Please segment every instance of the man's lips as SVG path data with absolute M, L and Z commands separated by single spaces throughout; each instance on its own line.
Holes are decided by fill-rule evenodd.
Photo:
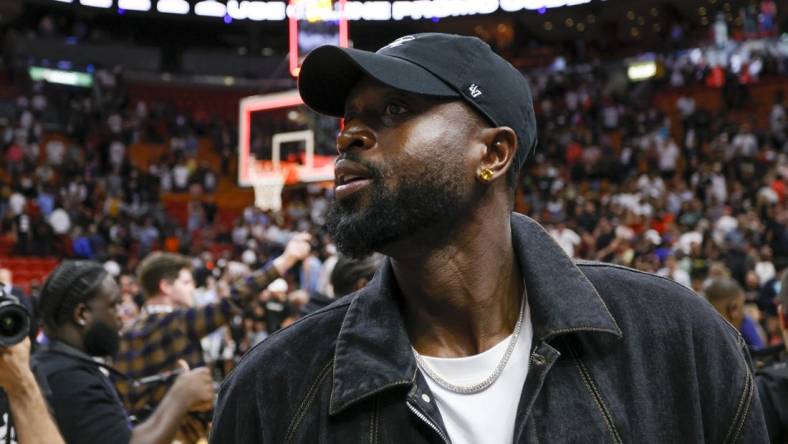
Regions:
M 335 198 L 342 199 L 356 192 L 369 185 L 372 181 L 371 175 L 367 169 L 361 165 L 355 162 L 343 159 L 336 163 L 335 174 Z

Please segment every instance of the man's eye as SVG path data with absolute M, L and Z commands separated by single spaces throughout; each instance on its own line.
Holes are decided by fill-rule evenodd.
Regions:
M 399 115 L 404 113 L 407 111 L 405 107 L 401 105 L 394 103 L 390 103 L 386 105 L 385 110 L 385 114 L 388 115 Z

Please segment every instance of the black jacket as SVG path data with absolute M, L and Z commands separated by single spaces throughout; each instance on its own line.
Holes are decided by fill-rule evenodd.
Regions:
M 770 440 L 774 443 L 784 443 L 788 440 L 788 362 L 784 361 L 773 364 L 758 371 L 756 375 L 756 379 L 758 391 L 762 404 L 764 415 L 769 433 Z
M 721 318 L 705 300 L 668 279 L 609 264 L 584 262 L 574 263 L 536 222 L 521 215 L 512 215 L 513 242 L 527 289 L 534 334 L 528 374 L 520 398 L 513 440 L 518 443 L 611 442 L 694 443 L 767 442 L 766 428 L 743 341 L 736 330 Z M 440 414 L 427 385 L 417 368 L 400 311 L 401 301 L 390 264 L 386 263 L 366 288 L 354 293 L 278 332 L 251 351 L 222 386 L 214 421 L 211 443 L 408 443 L 449 442 Z

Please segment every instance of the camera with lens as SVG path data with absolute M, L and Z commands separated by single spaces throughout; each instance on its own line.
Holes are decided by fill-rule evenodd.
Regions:
M 16 297 L 6 292 L 0 284 L 0 347 L 7 348 L 12 346 L 24 340 L 29 333 L 32 322 L 31 314 L 27 310 Z

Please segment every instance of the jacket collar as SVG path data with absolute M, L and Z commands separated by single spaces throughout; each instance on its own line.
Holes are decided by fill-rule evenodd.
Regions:
M 95 359 L 82 351 L 63 342 L 51 338 L 47 344 L 40 347 L 42 351 L 48 351 L 71 357 L 78 360 L 95 364 L 98 363 Z
M 330 405 L 330 414 L 336 414 L 355 402 L 391 387 L 412 384 L 416 377 L 417 366 L 411 350 L 411 344 L 402 319 L 398 286 L 388 258 L 370 283 L 354 297 L 346 313 L 336 343 L 333 374 L 333 384 Z M 603 301 L 592 284 L 545 230 L 536 222 L 525 216 L 513 213 L 511 222 L 514 247 L 527 290 L 536 344 L 563 334 L 584 332 L 611 334 L 621 338 L 622 333 Z
M 42 345 L 39 350 L 42 354 L 47 352 L 65 356 L 90 366 L 94 366 L 106 370 L 106 372 L 115 376 L 120 379 L 125 380 L 131 379 L 131 378 L 115 369 L 99 358 L 93 357 L 63 342 L 52 339 L 45 345 Z

